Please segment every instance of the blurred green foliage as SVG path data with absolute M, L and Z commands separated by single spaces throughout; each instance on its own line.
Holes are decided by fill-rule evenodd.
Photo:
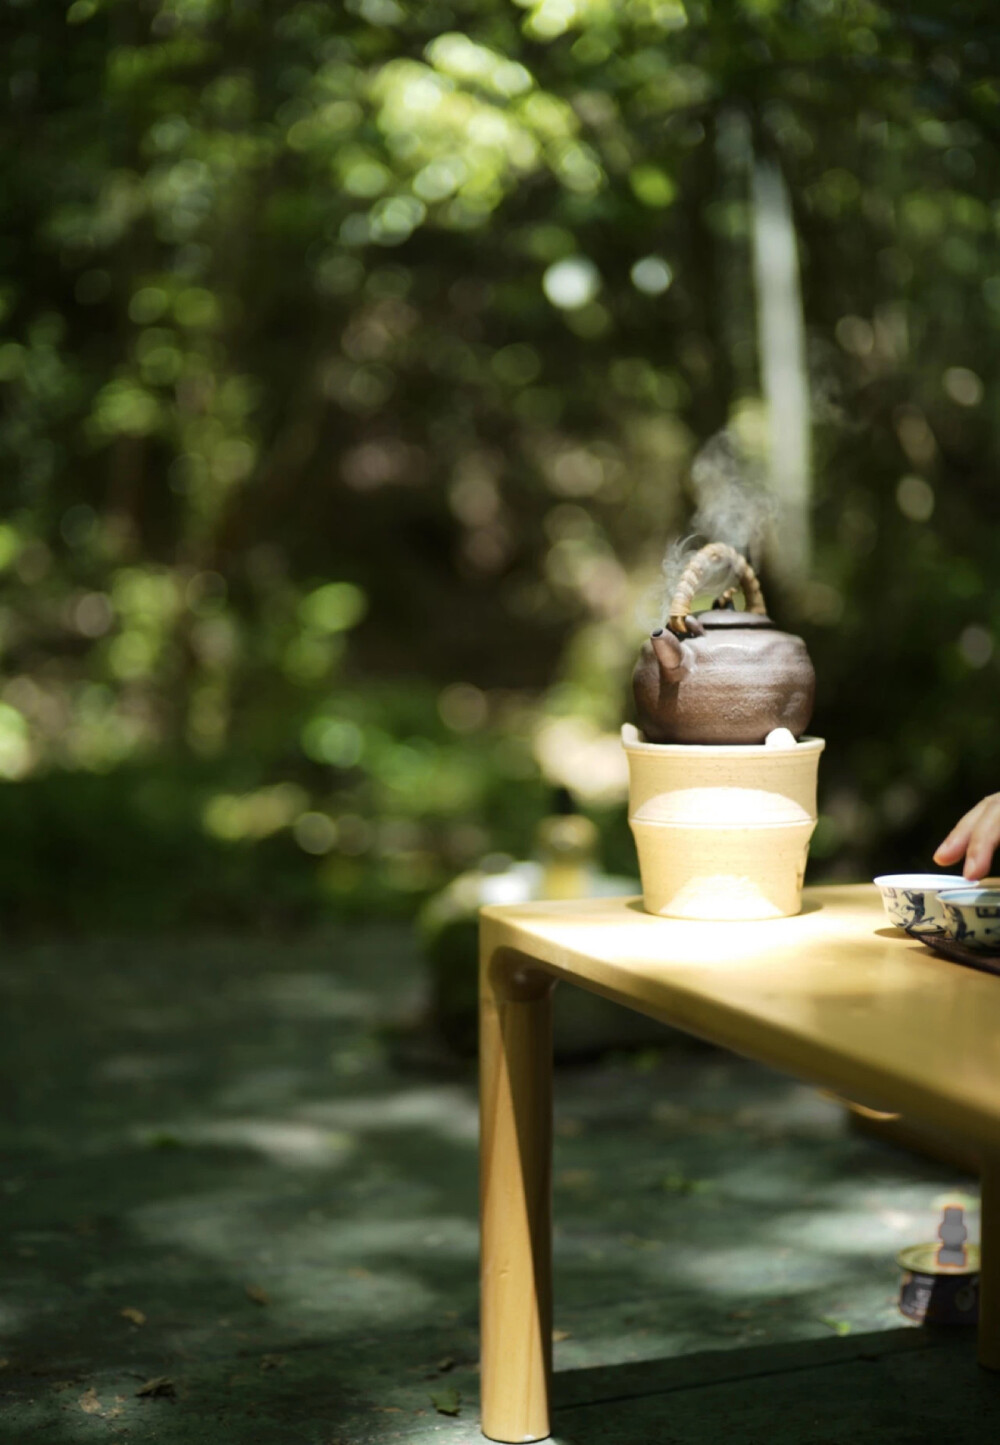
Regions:
M 856 0 L 450 0 L 275 4 L 272 0 L 10 0 L 1 59 L 7 102 L 0 162 L 1 778 L 0 916 L 31 927 L 310 916 L 325 908 L 404 908 L 486 850 L 527 848 L 550 781 L 570 782 L 605 826 L 609 865 L 629 869 L 614 740 L 646 596 L 668 534 L 684 525 L 686 468 L 699 442 L 728 425 L 752 444 L 761 427 L 750 239 L 749 155 L 775 160 L 792 194 L 808 334 L 816 465 L 813 576 L 773 609 L 808 637 L 821 682 L 815 729 L 829 738 L 815 863 L 841 877 L 921 861 L 959 811 L 997 784 L 998 446 L 1000 32 L 977 6 L 928 0 L 918 10 Z

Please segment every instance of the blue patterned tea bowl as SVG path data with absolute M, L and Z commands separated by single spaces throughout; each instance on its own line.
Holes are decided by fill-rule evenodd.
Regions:
M 940 902 L 946 916 L 948 936 L 967 947 L 987 952 L 1000 953 L 1000 889 L 968 886 L 941 891 Z
M 952 926 L 939 902 L 941 892 L 968 888 L 967 880 L 958 875 L 928 874 L 881 875 L 873 880 L 881 892 L 884 905 L 890 921 L 899 927 L 922 933 L 943 935 L 951 933 Z

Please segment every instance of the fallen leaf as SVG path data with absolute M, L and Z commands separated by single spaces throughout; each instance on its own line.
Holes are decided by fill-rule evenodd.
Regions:
M 146 1315 L 140 1310 L 132 1306 L 122 1308 L 120 1312 L 121 1316 L 137 1326 L 143 1326 L 146 1322 Z
M 250 1284 L 245 1287 L 245 1292 L 248 1298 L 257 1305 L 266 1306 L 270 1304 L 270 1297 L 266 1291 L 258 1285 Z
M 78 1402 L 80 1410 L 89 1415 L 97 1415 L 101 1413 L 102 1407 L 94 1387 L 90 1387 L 80 1398 Z
M 375 1413 L 402 1413 L 401 1407 L 394 1407 L 374 1406 L 372 1408 Z
M 836 1332 L 837 1336 L 845 1336 L 850 1333 L 852 1327 L 850 1321 L 841 1319 L 831 1316 L 822 1316 L 820 1321 Z
M 371 1271 L 363 1267 L 355 1267 L 349 1268 L 347 1272 L 350 1277 L 358 1279 L 365 1279 L 371 1277 Z
M 283 1368 L 287 1363 L 287 1356 L 275 1353 L 262 1355 L 260 1362 L 260 1368 L 264 1371 Z
M 572 1333 L 568 1330 L 556 1329 L 552 1331 L 552 1339 L 553 1343 L 558 1343 L 570 1338 Z
M 165 1377 L 154 1377 L 141 1386 L 136 1392 L 136 1396 L 152 1398 L 161 1397 L 173 1397 L 176 1393 L 175 1385 L 172 1379 Z
M 430 1399 L 437 1413 L 448 1416 L 456 1416 L 460 1413 L 461 1401 L 461 1395 L 455 1388 L 450 1388 L 430 1394 Z

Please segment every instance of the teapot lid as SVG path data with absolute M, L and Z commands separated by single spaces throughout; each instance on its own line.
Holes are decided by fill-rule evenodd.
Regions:
M 727 607 L 721 607 L 698 612 L 691 615 L 706 631 L 729 628 L 774 628 L 775 624 L 766 614 L 740 611 Z

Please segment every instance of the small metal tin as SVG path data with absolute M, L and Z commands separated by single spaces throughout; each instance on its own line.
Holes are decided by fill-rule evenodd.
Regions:
M 937 1258 L 942 1245 L 933 1242 L 910 1246 L 900 1252 L 896 1259 L 903 1272 L 898 1306 L 903 1315 L 919 1323 L 938 1324 L 975 1324 L 978 1318 L 980 1251 L 977 1245 L 965 1245 L 965 1263 L 961 1265 L 941 1264 Z

